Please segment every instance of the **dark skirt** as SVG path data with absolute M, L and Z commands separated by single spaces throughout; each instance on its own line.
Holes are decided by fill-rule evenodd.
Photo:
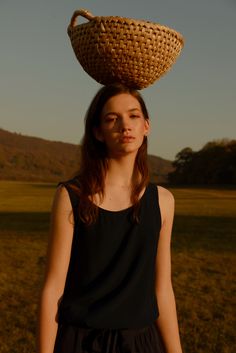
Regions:
M 157 325 L 154 321 L 151 325 L 143 328 L 133 329 L 116 329 L 81 327 L 66 325 L 60 325 L 59 324 L 53 353 L 166 353 Z

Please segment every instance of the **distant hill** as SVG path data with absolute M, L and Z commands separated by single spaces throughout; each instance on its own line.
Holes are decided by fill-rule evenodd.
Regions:
M 50 141 L 45 139 L 23 135 L 19 133 L 13 133 L 0 128 L 0 180 L 7 180 L 39 181 L 50 182 L 57 182 L 61 180 L 65 180 L 74 175 L 78 168 L 78 164 L 80 153 L 80 146 L 78 145 L 56 141 Z M 151 180 L 161 184 L 167 183 L 167 174 L 174 170 L 171 161 L 153 155 L 149 155 L 148 161 L 151 175 Z

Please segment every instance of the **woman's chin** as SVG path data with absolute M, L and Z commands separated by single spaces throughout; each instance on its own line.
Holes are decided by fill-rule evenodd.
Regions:
M 138 148 L 133 147 L 129 146 L 124 146 L 124 147 L 114 150 L 110 152 L 110 156 L 113 157 L 113 156 L 115 157 L 132 155 L 136 155 L 138 151 Z

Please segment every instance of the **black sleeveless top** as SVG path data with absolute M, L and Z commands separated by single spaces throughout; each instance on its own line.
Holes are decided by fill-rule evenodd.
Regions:
M 95 224 L 88 226 L 79 219 L 77 210 L 78 202 L 78 197 L 70 186 L 72 182 L 76 184 L 78 179 L 74 178 L 65 182 L 61 182 L 57 185 L 64 184 L 69 194 L 75 221 L 70 260 L 63 295 L 58 310 L 58 323 L 74 325 L 82 327 L 109 328 L 141 328 L 149 325 L 155 321 L 159 315 L 157 300 L 155 292 L 155 267 L 157 248 L 161 223 L 161 218 L 157 186 L 153 183 L 149 183 L 140 201 L 141 203 L 139 219 L 139 224 L 133 222 L 131 217 L 133 206 L 119 211 L 110 211 L 99 207 L 99 217 Z

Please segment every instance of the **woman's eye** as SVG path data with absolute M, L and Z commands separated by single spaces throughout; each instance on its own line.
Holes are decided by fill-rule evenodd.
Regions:
M 112 122 L 116 120 L 116 118 L 114 117 L 110 117 L 112 118 L 108 118 L 107 117 L 106 122 Z
M 139 115 L 131 115 L 132 118 L 139 118 Z

